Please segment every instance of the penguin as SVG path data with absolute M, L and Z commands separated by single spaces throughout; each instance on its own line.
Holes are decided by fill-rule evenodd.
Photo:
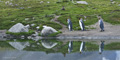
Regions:
M 68 51 L 70 54 L 73 48 L 73 41 L 70 41 L 68 47 Z
M 85 46 L 85 42 L 82 41 L 80 47 L 80 52 L 81 54 L 83 50 L 84 52 Z
M 84 23 L 82 18 L 79 18 L 79 24 L 82 31 L 85 31 L 85 28 Z
M 72 31 L 72 23 L 70 19 L 67 19 L 68 27 L 69 31 Z
M 99 31 L 103 32 L 104 30 L 104 25 L 103 20 L 100 16 L 98 19 L 99 19 L 99 26 L 101 30 Z
M 100 45 L 99 46 L 99 54 L 103 54 L 102 53 L 104 49 L 104 41 L 101 41 Z

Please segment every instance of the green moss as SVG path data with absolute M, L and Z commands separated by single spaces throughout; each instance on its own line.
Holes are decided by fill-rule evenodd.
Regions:
M 50 34 L 50 35 L 47 36 L 49 37 L 55 37 L 59 34 L 63 32 L 59 31 L 58 32 Z
M 33 30 L 29 30 L 29 32 L 23 32 L 15 33 L 7 31 L 6 34 L 9 34 L 17 36 L 24 35 L 28 36 L 29 35 L 33 34 L 35 32 Z

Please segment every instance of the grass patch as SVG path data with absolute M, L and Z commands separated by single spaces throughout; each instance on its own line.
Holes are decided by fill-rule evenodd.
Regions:
M 15 0 L 11 1 L 7 0 L 1 0 L 4 2 L 0 2 L 0 29 L 8 29 L 14 25 L 14 24 L 19 23 L 23 23 L 25 25 L 29 24 L 33 24 L 33 23 L 37 25 L 37 26 L 42 25 L 47 25 L 52 27 L 58 30 L 62 28 L 59 24 L 49 21 L 54 18 L 54 14 L 59 15 L 61 16 L 58 19 L 59 21 L 67 26 L 66 20 L 70 15 L 71 19 L 71 20 L 73 24 L 73 29 L 76 30 L 80 30 L 76 27 L 79 27 L 78 18 L 78 17 L 82 17 L 87 16 L 87 17 L 84 22 L 86 26 L 89 25 L 96 23 L 98 20 L 96 16 L 97 15 L 101 15 L 104 20 L 104 21 L 114 24 L 120 24 L 120 14 L 119 16 L 120 12 L 120 7 L 118 6 L 120 3 L 120 1 L 119 0 L 115 0 L 115 4 L 111 4 L 110 0 L 97 0 L 93 1 L 87 0 L 85 1 L 88 2 L 88 5 L 80 4 L 75 4 L 70 1 L 66 0 L 61 1 L 55 0 L 41 0 L 44 2 L 42 2 L 39 0 L 26 0 L 28 1 L 23 0 L 19 1 Z M 8 1 L 13 4 L 10 5 L 9 3 L 7 4 L 5 4 L 6 1 Z M 65 11 L 61 10 L 62 6 L 66 7 L 65 8 Z M 29 18 L 29 20 L 26 20 L 24 19 Z M 32 27 L 34 28 L 33 30 L 36 28 Z M 75 0 L 77 1 L 79 0 Z M 51 3 L 48 3 L 49 2 Z

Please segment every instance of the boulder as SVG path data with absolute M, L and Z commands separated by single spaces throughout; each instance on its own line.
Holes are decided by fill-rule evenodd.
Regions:
M 44 36 L 48 36 L 50 34 L 57 32 L 54 28 L 47 26 L 43 26 L 43 28 L 41 32 L 41 35 Z
M 89 4 L 85 1 L 77 1 L 78 4 L 84 4 L 88 5 Z
M 26 27 L 22 24 L 20 23 L 18 23 L 16 24 L 9 29 L 8 31 L 11 32 L 15 33 L 22 32 L 28 32 L 29 31 L 27 27 Z

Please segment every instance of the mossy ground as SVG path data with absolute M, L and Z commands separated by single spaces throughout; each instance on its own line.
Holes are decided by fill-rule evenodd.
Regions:
M 60 0 L 42 0 L 44 2 L 40 4 L 41 0 L 12 0 L 13 1 L 9 0 L 0 0 L 3 2 L 0 2 L 0 29 L 8 29 L 14 25 L 14 24 L 19 23 L 19 22 L 25 24 L 23 25 L 32 24 L 36 24 L 35 27 L 33 27 L 34 30 L 36 26 L 47 25 L 52 27 L 58 30 L 62 28 L 63 27 L 58 24 L 50 21 L 53 17 L 54 19 L 54 14 L 59 15 L 61 16 L 58 19 L 60 22 L 66 25 L 67 25 L 66 20 L 68 17 L 72 17 L 71 18 L 73 25 L 73 29 L 75 30 L 79 29 L 76 27 L 79 27 L 78 21 L 78 17 L 88 16 L 87 17 L 85 22 L 84 20 L 85 25 L 90 25 L 96 23 L 98 20 L 96 16 L 97 15 L 101 15 L 104 20 L 104 21 L 114 24 L 120 24 L 120 6 L 118 6 L 120 3 L 120 1 L 118 0 L 113 0 L 116 2 L 113 4 L 111 4 L 110 0 L 84 0 L 88 2 L 88 5 L 79 4 L 75 4 L 70 1 L 66 2 L 62 2 L 65 0 L 61 0 L 62 1 L 58 2 Z M 61 10 L 62 6 L 65 6 L 65 8 L 67 10 L 63 11 Z M 9 3 L 13 3 L 11 5 L 7 4 L 4 3 L 7 1 L 9 1 Z M 28 18 L 28 20 L 24 20 L 27 18 Z M 73 0 L 76 1 L 78 0 Z

